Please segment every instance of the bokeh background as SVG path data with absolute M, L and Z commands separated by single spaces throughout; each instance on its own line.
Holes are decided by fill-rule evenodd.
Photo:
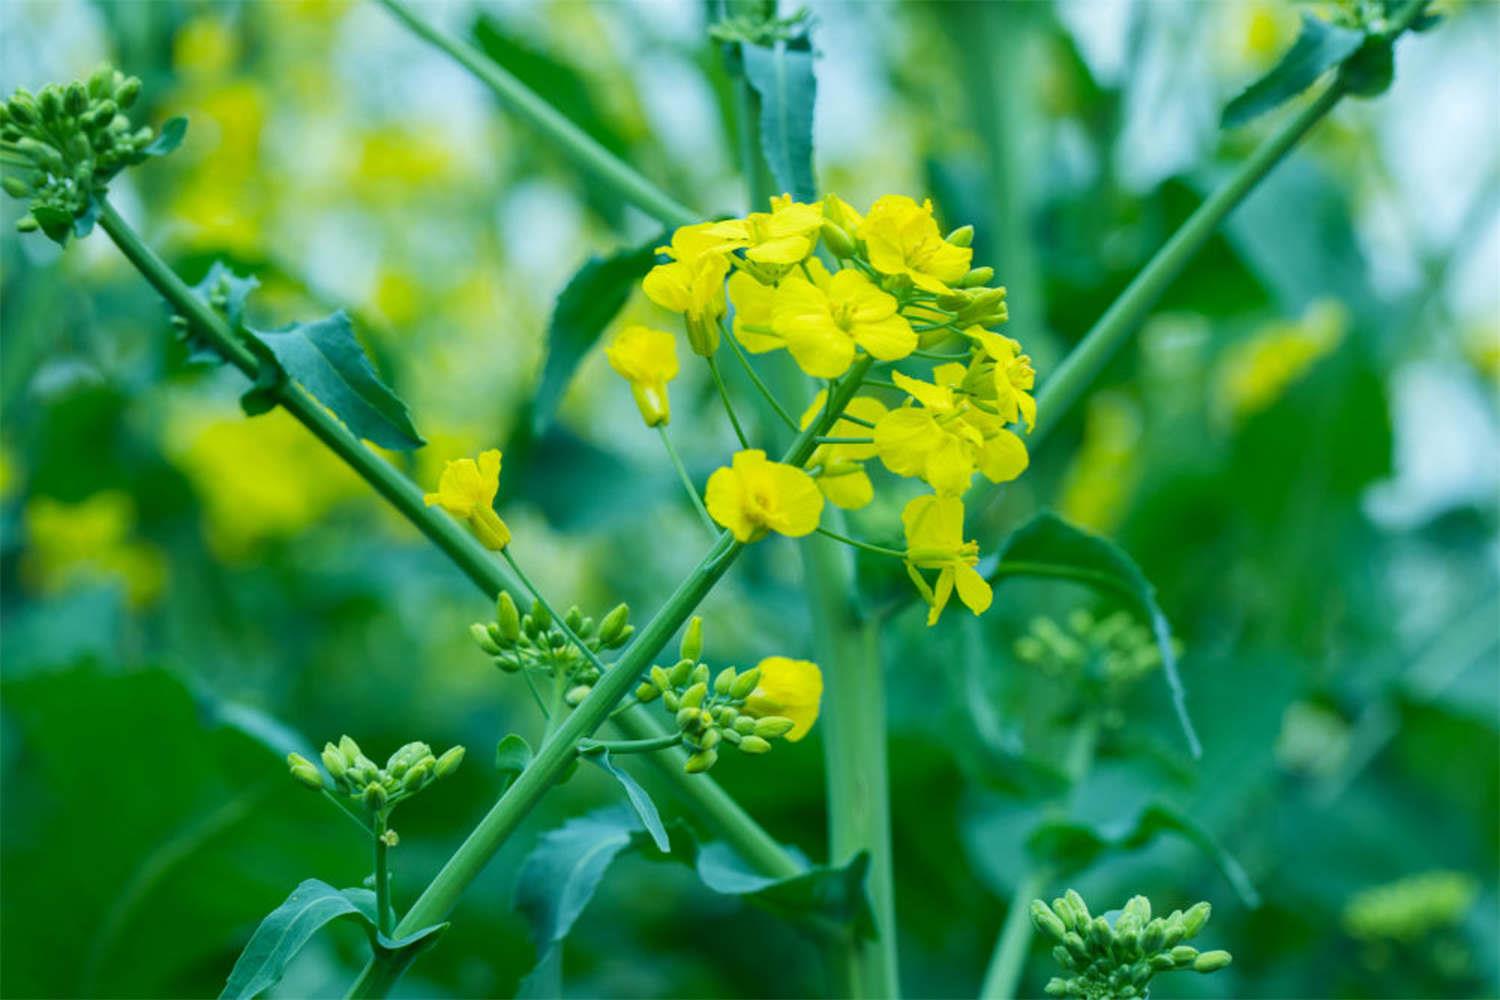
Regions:
M 1100 856 L 1046 890 L 1077 886 L 1101 910 L 1143 891 L 1162 909 L 1214 902 L 1205 945 L 1234 951 L 1225 973 L 1158 979 L 1157 996 L 1495 996 L 1500 706 L 1497 490 L 1500 486 L 1500 7 L 1457 2 L 1439 30 L 1401 42 L 1392 92 L 1342 104 L 1194 261 L 1087 400 L 977 527 L 985 548 L 1044 506 L 1121 543 L 1154 580 L 1183 651 L 1183 674 L 1206 754 L 1188 758 L 1157 672 L 1089 685 L 1067 664 L 1016 652 L 1037 617 L 1111 612 L 1088 592 L 1009 582 L 980 624 L 953 610 L 931 631 L 910 608 L 885 627 L 901 959 L 912 996 L 972 996 L 1024 864 L 1023 838 L 1042 816 L 1064 814 L 1107 833 L 1157 799 L 1179 806 L 1242 863 L 1261 900 L 1248 906 L 1199 847 L 1171 834 Z M 273 751 L 351 734 L 381 756 L 410 739 L 471 748 L 465 768 L 401 815 L 396 893 L 408 902 L 493 799 L 490 749 L 504 732 L 538 733 L 528 694 L 469 644 L 465 627 L 491 613 L 463 578 L 283 413 L 242 417 L 237 374 L 189 367 L 160 302 L 101 234 L 68 249 L 13 232 L 17 204 L 5 201 L 0 239 L 0 569 L 3 819 L 0 991 L 9 996 L 212 996 L 253 927 L 304 876 L 357 885 L 366 853 L 347 823 L 291 781 Z M 553 598 L 601 609 L 622 598 L 647 615 L 697 556 L 697 528 L 656 442 L 597 352 L 583 363 L 552 429 L 533 435 L 528 414 L 553 296 L 590 254 L 649 239 L 657 226 L 589 184 L 458 68 L 369 3 L 11 0 L 0 7 L 0 87 L 81 76 L 105 58 L 144 79 L 147 117 L 190 116 L 183 149 L 117 180 L 114 200 L 191 282 L 217 257 L 261 277 L 254 317 L 270 324 L 349 307 L 366 346 L 431 443 L 400 463 L 427 484 L 447 457 L 506 447 L 503 507 L 525 564 Z M 1292 41 L 1299 10 L 1279 3 L 1060 0 L 1018 4 L 812 3 L 819 57 L 816 156 L 820 184 L 859 204 L 890 191 L 932 195 L 946 224 L 974 223 L 976 251 L 1010 288 L 1012 324 L 1043 378 L 1199 200 L 1276 122 L 1220 132 L 1218 109 Z M 704 211 L 743 211 L 723 64 L 701 3 L 450 3 L 422 11 L 500 58 L 608 147 Z M 688 869 L 628 859 L 617 864 L 565 949 L 570 995 L 803 996 L 828 989 L 818 955 L 798 929 L 699 888 Z M 510 995 L 534 955 L 509 895 L 516 866 L 542 832 L 617 795 L 598 775 L 581 774 L 546 801 L 462 901 L 450 933 L 402 984 L 407 995 Z M 794 551 L 772 540 L 743 560 L 705 608 L 710 659 L 738 663 L 811 648 Z M 714 774 L 778 836 L 823 857 L 822 753 L 815 737 L 764 758 L 725 758 Z M 733 449 L 707 383 L 696 368 L 674 385 L 674 433 L 700 479 Z M 336 928 L 298 958 L 278 996 L 341 993 L 362 947 L 357 930 Z M 1055 781 L 1084 704 L 1104 706 L 1096 765 L 1074 788 Z M 909 596 L 897 570 L 863 566 L 870 601 Z M 857 515 L 861 534 L 890 535 L 899 499 Z M 1032 996 L 1052 972 L 1038 944 L 1022 983 Z M 626 316 L 662 319 L 639 295 Z

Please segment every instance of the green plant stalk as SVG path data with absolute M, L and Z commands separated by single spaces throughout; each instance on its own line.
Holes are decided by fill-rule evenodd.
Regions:
M 694 507 L 711 536 L 716 537 L 721 529 L 711 518 L 697 489 L 671 440 L 666 423 L 656 425 L 665 449 L 683 487 L 689 496 Z
M 979 1000 L 1013 1000 L 1018 996 L 1017 985 L 1024 966 L 1033 930 L 1029 913 L 1031 901 L 1039 896 L 1046 884 L 1047 876 L 1043 870 L 1030 871 L 1020 879 L 1012 896 L 998 940 L 979 992 Z
M 388 857 L 389 847 L 384 838 L 388 828 L 387 816 L 383 810 L 376 810 L 373 817 L 374 873 L 377 925 L 380 933 L 390 936 L 392 928 L 393 901 L 392 903 Z
M 299 386 L 289 382 L 278 389 L 279 402 L 420 530 L 492 600 L 503 590 L 519 591 L 519 584 L 508 577 L 501 565 L 465 528 L 439 511 L 424 504 L 422 490 L 356 438 Z M 147 246 L 107 200 L 102 200 L 99 225 L 158 292 L 250 380 L 256 377 L 259 362 L 215 313 Z M 801 870 L 794 859 L 707 775 L 686 775 L 680 768 L 663 770 L 664 778 L 699 808 L 699 815 L 730 843 L 745 860 L 771 876 L 781 876 Z M 616 719 L 637 739 L 665 735 L 665 729 L 637 706 Z
M 697 214 L 671 197 L 629 165 L 614 155 L 522 82 L 468 43 L 448 36 L 419 16 L 403 0 L 379 0 L 386 8 L 416 34 L 453 58 L 496 95 L 505 106 L 562 148 L 570 158 L 600 182 L 665 225 L 678 226 L 697 221 Z
M 657 614 L 641 629 L 617 661 L 541 747 L 534 758 L 444 866 L 396 927 L 396 936 L 405 936 L 438 922 L 451 910 L 462 892 L 545 793 L 556 782 L 575 755 L 578 741 L 590 736 L 637 683 L 638 679 L 746 546 L 725 532 L 691 574 L 683 581 Z M 814 438 L 832 424 L 859 387 L 860 379 L 870 362 L 857 363 L 851 375 L 833 394 L 828 411 L 798 436 L 781 460 L 788 464 L 803 466 L 816 446 Z

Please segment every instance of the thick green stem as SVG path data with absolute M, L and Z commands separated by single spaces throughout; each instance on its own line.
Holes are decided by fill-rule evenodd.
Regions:
M 350 1000 L 363 1000 L 386 997 L 392 988 L 415 958 L 417 952 L 414 948 L 395 951 L 380 949 L 351 985 L 345 996 Z
M 388 828 L 387 817 L 383 811 L 376 811 L 373 817 L 374 877 L 376 898 L 377 926 L 382 934 L 389 936 L 392 930 L 392 916 L 393 910 L 388 859 L 389 846 L 385 838 Z
M 698 221 L 698 214 L 675 200 L 629 165 L 613 154 L 518 79 L 468 43 L 448 36 L 419 16 L 403 0 L 379 0 L 383 5 L 416 34 L 453 58 L 495 94 L 506 107 L 559 146 L 579 166 L 626 201 L 635 205 L 667 226 L 678 226 Z
M 1337 103 L 1346 91 L 1337 78 L 1255 150 L 1222 187 L 1214 191 L 1191 215 L 1150 260 L 1042 386 L 1037 398 L 1037 423 L 1031 435 L 1032 447 L 1045 438 L 1094 380 L 1121 345 L 1140 327 L 1160 298 L 1189 261 L 1216 232 L 1221 222 Z
M 1032 926 L 1029 914 L 1030 904 L 1040 893 L 1046 884 L 1046 873 L 1036 869 L 1022 877 L 1017 885 L 979 993 L 980 1000 L 1013 1000 L 1018 996 L 1017 985 L 1024 966 L 1032 933 Z

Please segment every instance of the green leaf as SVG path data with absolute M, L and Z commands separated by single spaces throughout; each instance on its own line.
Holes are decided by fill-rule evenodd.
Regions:
M 287 965 L 318 931 L 333 921 L 345 917 L 355 917 L 369 929 L 372 925 L 374 895 L 370 890 L 360 889 L 337 890 L 321 881 L 310 879 L 301 883 L 284 902 L 263 919 L 238 959 L 221 994 L 220 998 L 252 998 L 275 985 L 284 975 Z M 369 898 L 355 902 L 361 894 Z
M 582 358 L 594 345 L 625 304 L 634 288 L 656 262 L 654 248 L 667 240 L 664 234 L 636 247 L 623 249 L 607 256 L 592 256 L 568 283 L 558 297 L 548 327 L 547 354 L 533 409 L 533 425 L 539 432 L 552 422 L 568 383 Z
M 741 48 L 745 77 L 760 98 L 760 128 L 761 148 L 780 192 L 790 193 L 797 201 L 813 201 L 817 196 L 813 159 L 813 132 L 816 83 L 813 53 L 803 39 L 801 44 L 781 42 L 773 47 L 745 44 Z M 767 206 L 755 206 L 756 211 L 765 211 Z
M 1161 833 L 1178 833 L 1191 842 L 1214 862 L 1244 904 L 1252 909 L 1260 906 L 1260 896 L 1242 866 L 1206 829 L 1175 807 L 1162 802 L 1151 802 L 1125 823 L 1096 826 L 1074 819 L 1051 818 L 1034 827 L 1025 843 L 1028 853 L 1062 877 L 1085 868 L 1107 852 L 1136 850 L 1145 846 Z
M 355 336 L 349 317 L 342 309 L 331 316 L 308 323 L 294 323 L 274 331 L 251 331 L 270 352 L 283 372 L 303 385 L 317 400 L 332 411 L 356 436 L 393 450 L 412 450 L 426 443 L 413 427 L 405 404 L 380 380 Z
M 261 285 L 257 277 L 237 275 L 223 260 L 214 260 L 203 279 L 191 287 L 196 296 L 225 317 L 227 323 L 234 332 L 243 333 L 246 304 L 249 295 Z M 192 364 L 223 364 L 224 359 L 211 343 L 190 325 L 181 328 L 180 338 L 187 350 L 187 361 Z
M 699 848 L 694 867 L 706 887 L 721 894 L 738 896 L 785 917 L 805 919 L 850 927 L 859 939 L 874 938 L 874 924 L 866 884 L 870 860 L 867 852 L 859 852 L 844 866 L 813 866 L 799 874 L 782 878 L 764 876 L 752 870 L 724 842 L 714 842 Z
M 1291 48 L 1269 72 L 1246 88 L 1225 107 L 1221 124 L 1226 128 L 1237 127 L 1283 104 L 1310 86 L 1324 73 L 1350 57 L 1364 44 L 1366 36 L 1362 31 L 1330 24 L 1304 13 L 1300 34 Z
M 656 807 L 646 790 L 629 774 L 620 768 L 612 759 L 608 748 L 582 754 L 584 759 L 598 766 L 612 776 L 622 786 L 632 807 L 652 839 L 658 850 L 665 854 L 671 852 L 671 844 Z
M 73 229 L 74 218 L 72 214 L 63 208 L 52 205 L 33 205 L 30 213 L 36 220 L 42 232 L 63 247 Z
M 1362 97 L 1373 97 L 1384 93 L 1392 84 L 1394 77 L 1393 40 L 1369 36 L 1357 52 L 1344 63 L 1342 70 L 1342 78 L 1349 93 Z
M 166 121 L 157 136 L 143 151 L 147 156 L 158 157 L 166 156 L 178 148 L 183 140 L 188 124 L 187 117 L 177 116 Z
M 1009 575 L 1028 575 L 1060 578 L 1111 591 L 1124 598 L 1149 621 L 1179 722 L 1194 758 L 1201 757 L 1202 747 L 1187 711 L 1185 691 L 1179 675 L 1168 623 L 1158 604 L 1154 588 L 1130 556 L 1112 542 L 1076 528 L 1050 512 L 1043 512 L 1014 532 L 1000 547 L 995 556 L 978 566 L 980 573 L 990 580 Z
M 528 742 L 519 734 L 511 733 L 502 738 L 497 745 L 495 759 L 495 767 L 506 779 L 507 785 L 529 765 L 533 757 L 533 752 Z

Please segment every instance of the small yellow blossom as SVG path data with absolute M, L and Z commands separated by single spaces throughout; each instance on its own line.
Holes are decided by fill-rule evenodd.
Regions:
M 621 331 L 607 349 L 606 355 L 611 368 L 629 382 L 637 405 L 647 426 L 653 427 L 668 423 L 671 416 L 667 383 L 678 375 L 679 368 L 674 339 L 670 333 L 634 324 Z
M 502 460 L 501 452 L 495 448 L 480 453 L 477 460 L 466 458 L 448 461 L 441 473 L 437 492 L 425 494 L 424 501 L 429 506 L 438 505 L 454 517 L 466 520 L 475 534 L 486 547 L 495 551 L 503 550 L 510 541 L 510 530 L 492 507 L 497 493 Z
M 705 504 L 712 518 L 742 542 L 756 541 L 772 531 L 791 537 L 806 536 L 818 527 L 824 499 L 812 477 L 803 469 L 767 460 L 764 451 L 752 449 L 736 453 L 731 466 L 718 469 L 708 479 Z
M 1314 363 L 1334 350 L 1342 340 L 1349 321 L 1347 310 L 1338 301 L 1323 299 L 1311 304 L 1297 321 L 1273 323 L 1226 350 L 1218 369 L 1219 409 L 1222 415 L 1232 418 L 1243 418 L 1267 409 L 1312 367 Z
M 643 281 L 642 287 L 647 297 L 660 306 L 685 317 L 689 343 L 695 353 L 707 357 L 715 353 L 719 343 L 719 325 L 727 311 L 724 282 L 731 265 L 724 254 L 705 252 L 689 259 L 680 259 L 653 267 Z
M 1005 420 L 980 408 L 959 388 L 967 372 L 962 364 L 953 363 L 937 366 L 932 384 L 895 372 L 891 378 L 920 405 L 897 408 L 879 420 L 873 434 L 876 451 L 885 466 L 898 475 L 920 477 L 940 493 L 958 495 L 967 489 L 976 468 L 994 483 L 1012 481 L 1024 471 L 1030 461 L 1023 441 L 1004 426 Z
M 984 360 L 975 370 L 982 375 L 991 377 L 978 381 L 981 387 L 980 398 L 993 402 L 998 416 L 1009 424 L 1022 419 L 1028 432 L 1034 428 L 1036 416 L 1036 404 L 1031 392 L 1035 383 L 1035 372 L 1030 357 L 1022 352 L 1021 344 L 1012 338 L 974 326 L 967 332 L 981 347 Z
M 816 475 L 817 485 L 827 499 L 841 509 L 854 510 L 868 505 L 873 500 L 873 485 L 862 463 L 875 456 L 875 446 L 871 444 L 828 443 L 819 445 L 809 458 L 808 465 L 819 469 Z M 888 411 L 879 400 L 858 395 L 845 407 L 845 413 L 861 419 L 868 423 L 877 423 Z M 843 437 L 870 437 L 870 428 L 842 418 L 834 422 L 828 436 Z M 822 413 L 828 393 L 823 389 L 816 397 L 801 418 L 801 426 L 805 428 Z
M 772 313 L 776 289 L 761 282 L 747 272 L 738 269 L 728 280 L 728 294 L 734 309 L 732 331 L 738 341 L 751 353 L 762 353 L 785 347 L 785 341 L 775 333 L 772 324 Z M 821 267 L 821 263 L 815 259 L 811 262 Z
M 877 200 L 859 228 L 859 237 L 866 245 L 871 266 L 885 275 L 905 275 L 918 288 L 937 294 L 951 292 L 950 284 L 963 278 L 970 269 L 973 249 L 949 244 L 939 232 L 929 200 L 918 205 L 912 198 L 899 195 L 888 195 Z
M 743 219 L 733 219 L 709 224 L 702 232 L 707 237 L 721 241 L 719 245 L 726 250 L 744 249 L 745 258 L 753 264 L 772 266 L 757 273 L 771 278 L 807 258 L 812 252 L 822 220 L 822 206 L 793 202 L 787 194 L 771 200 L 770 213 L 751 213 Z
M 161 593 L 167 578 L 167 565 L 160 550 L 151 545 L 131 539 L 136 519 L 135 504 L 127 494 L 111 490 L 97 493 L 74 505 L 44 495 L 30 500 L 23 511 L 27 542 L 22 561 L 23 578 L 45 593 L 57 593 L 81 582 L 116 579 L 122 582 L 128 602 L 136 608 L 150 603 Z
M 821 672 L 816 663 L 780 656 L 764 658 L 758 665 L 759 679 L 757 686 L 747 698 L 744 707 L 747 713 L 756 717 L 777 716 L 792 719 L 793 725 L 784 738 L 791 742 L 799 741 L 808 733 L 818 718 L 823 687 Z
M 992 602 L 992 588 L 974 568 L 978 561 L 978 542 L 963 540 L 964 507 L 958 497 L 927 495 L 911 500 L 903 511 L 902 518 L 907 543 L 906 564 L 908 573 L 929 607 L 927 625 L 935 625 L 956 587 L 961 601 L 977 616 L 985 612 Z M 939 573 L 935 587 L 929 587 L 919 570 L 936 569 Z
M 909 355 L 917 346 L 917 336 L 906 318 L 899 314 L 897 300 L 855 269 L 840 270 L 821 285 L 795 274 L 784 277 L 776 291 L 773 303 L 773 327 L 803 371 L 817 378 L 838 378 L 850 368 L 858 346 L 880 361 L 898 360 Z

